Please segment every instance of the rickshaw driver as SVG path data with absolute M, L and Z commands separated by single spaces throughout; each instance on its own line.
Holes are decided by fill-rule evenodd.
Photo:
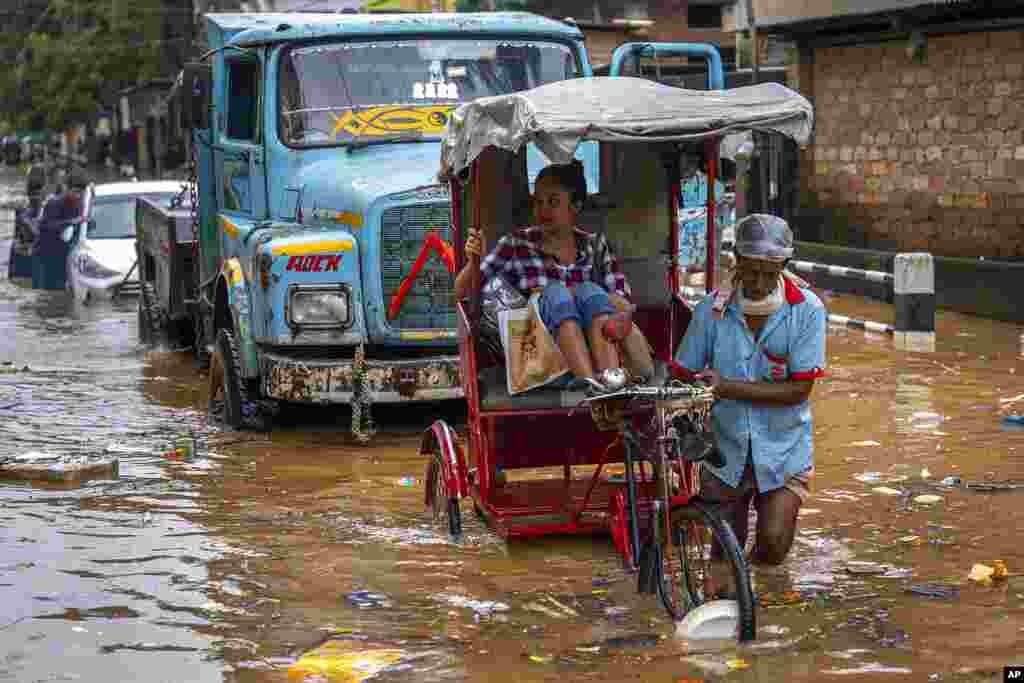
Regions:
M 783 562 L 793 543 L 799 509 L 807 497 L 813 472 L 813 429 L 809 399 L 816 379 L 824 373 L 825 361 L 826 312 L 821 300 L 794 276 L 783 271 L 793 252 L 791 230 L 783 219 L 755 213 L 737 223 L 735 238 L 737 264 L 733 283 L 739 286 L 712 293 L 697 307 L 675 358 L 679 365 L 710 383 L 718 400 L 711 420 L 726 465 L 719 469 L 702 464 L 701 498 L 724 504 L 723 513 L 743 547 L 748 535 L 748 512 L 752 500 L 758 513 L 753 562 L 776 565 Z M 712 547 L 712 560 L 721 560 L 721 549 Z
M 586 182 L 581 164 L 577 160 L 569 165 L 548 165 L 537 175 L 532 203 L 536 225 L 523 228 L 501 238 L 492 252 L 480 262 L 486 246 L 479 229 L 471 229 L 465 247 L 467 263 L 455 280 L 456 297 L 460 300 L 466 296 L 473 268 L 478 266 L 482 284 L 494 277 L 503 276 L 525 296 L 540 290 L 539 312 L 544 325 L 551 330 L 574 378 L 595 391 L 602 391 L 601 372 L 621 366 L 618 350 L 602 329 L 609 317 L 629 305 L 630 287 L 615 256 L 603 235 L 589 233 L 577 227 L 578 214 L 586 197 Z M 597 283 L 594 276 L 600 258 L 605 282 Z

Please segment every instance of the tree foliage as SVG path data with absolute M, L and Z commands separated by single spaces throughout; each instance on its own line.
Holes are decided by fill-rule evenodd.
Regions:
M 8 59 L 8 68 L 0 70 L 0 107 L 6 110 L 6 118 L 19 127 L 46 127 L 61 129 L 74 122 L 88 120 L 104 103 L 113 104 L 116 90 L 159 75 L 165 20 L 162 0 L 50 0 L 47 16 L 37 17 L 31 31 L 5 31 L 0 37 L 0 44 L 13 59 Z M 191 3 L 176 3 L 179 8 Z

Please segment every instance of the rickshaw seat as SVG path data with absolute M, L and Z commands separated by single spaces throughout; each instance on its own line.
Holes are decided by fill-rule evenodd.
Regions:
M 514 396 L 509 394 L 507 390 L 506 369 L 503 365 L 483 369 L 478 373 L 481 409 L 485 411 L 529 411 L 575 407 L 586 397 L 583 391 L 571 391 L 541 387 Z

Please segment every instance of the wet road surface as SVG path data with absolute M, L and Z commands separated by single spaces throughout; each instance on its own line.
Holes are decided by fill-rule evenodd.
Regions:
M 1002 680 L 1002 666 L 1024 660 L 1024 491 L 991 491 L 939 486 L 940 480 L 1024 480 L 1024 433 L 1002 424 L 1022 390 L 1022 330 L 1016 326 L 940 312 L 936 353 L 898 352 L 888 338 L 840 328 L 829 329 L 829 376 L 814 389 L 817 475 L 793 552 L 782 568 L 754 570 L 755 590 L 760 594 L 759 640 L 753 647 L 688 649 L 671 637 L 672 627 L 651 596 L 637 596 L 608 538 L 547 539 L 507 544 L 486 530 L 464 502 L 465 540 L 454 545 L 422 510 L 424 463 L 416 454 L 419 430 L 437 413 L 461 422 L 459 405 L 377 412 L 382 431 L 370 446 L 357 446 L 346 434 L 346 420 L 321 412 L 266 435 L 225 432 L 205 420 L 205 379 L 184 352 L 143 350 L 137 343 L 135 300 L 76 307 L 61 293 L 35 292 L 0 278 L 0 389 L 0 456 L 31 452 L 118 455 L 119 475 L 73 487 L 0 481 L 0 681 L 103 680 L 281 682 L 299 680 L 357 680 L 383 666 L 375 681 Z M 346 675 L 328 679 L 294 669 L 302 654 L 331 638 L 340 650 L 367 653 Z M 847 296 L 827 300 L 831 311 L 853 317 L 891 323 L 892 308 Z M 967 580 L 972 564 L 1005 560 L 1011 578 L 984 587 Z M 199 454 L 189 462 L 163 456 L 173 438 L 191 432 L 200 439 Z M 951 599 L 908 593 L 909 586 L 939 582 L 959 589 Z M 10 212 L 0 211 L 0 272 L 6 273 Z M 914 502 L 920 494 L 939 495 L 938 503 Z

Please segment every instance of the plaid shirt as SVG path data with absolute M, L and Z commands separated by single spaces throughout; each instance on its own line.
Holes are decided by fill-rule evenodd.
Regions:
M 502 275 L 513 286 L 527 294 L 535 289 L 542 289 L 552 281 L 561 281 L 569 287 L 588 281 L 593 281 L 602 286 L 610 293 L 629 299 L 631 291 L 617 259 L 603 235 L 589 233 L 578 228 L 575 229 L 577 257 L 575 263 L 564 266 L 553 256 L 542 251 L 543 230 L 535 225 L 514 232 L 501 238 L 496 246 L 481 264 L 482 281 L 486 283 L 497 275 Z M 603 255 L 605 277 L 602 283 L 595 279 L 594 266 L 599 254 Z

